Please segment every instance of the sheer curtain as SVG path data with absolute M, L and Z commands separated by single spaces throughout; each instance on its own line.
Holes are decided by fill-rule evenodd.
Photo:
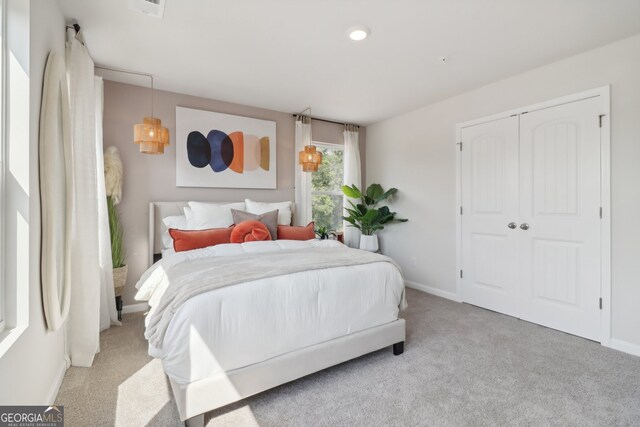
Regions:
M 295 224 L 304 226 L 311 222 L 312 218 L 311 181 L 311 173 L 303 172 L 298 162 L 298 153 L 303 150 L 305 146 L 311 144 L 311 126 L 310 117 L 304 116 L 297 116 L 295 124 L 295 180 L 296 184 L 295 189 Z
M 112 325 L 120 325 L 117 316 L 117 311 L 115 301 L 115 292 L 113 284 L 113 270 L 111 252 L 111 246 L 105 184 L 103 146 L 103 131 L 102 127 L 104 98 L 103 93 L 103 77 L 94 76 L 96 134 L 95 143 L 97 187 L 98 216 L 99 222 L 98 232 L 99 236 L 99 262 L 101 274 L 100 313 L 100 331 L 107 329 Z
M 68 40 L 66 48 L 67 78 L 68 79 L 72 149 L 71 170 L 71 188 L 72 206 L 70 211 L 71 219 L 70 269 L 71 291 L 71 299 L 67 329 L 67 351 L 73 366 L 91 366 L 95 355 L 99 350 L 99 334 L 101 323 L 101 299 L 104 273 L 101 268 L 100 197 L 105 195 L 99 191 L 100 184 L 104 188 L 104 177 L 99 177 L 98 160 L 102 151 L 102 141 L 97 139 L 96 100 L 96 86 L 94 72 L 94 64 L 86 48 L 81 41 L 81 32 L 74 36 L 72 31 L 68 31 Z M 115 304 L 112 312 L 108 317 L 115 318 Z
M 363 191 L 361 179 L 361 164 L 359 146 L 359 135 L 358 126 L 350 125 L 346 125 L 343 132 L 344 142 L 344 185 L 355 185 Z M 349 226 L 348 222 L 343 222 L 344 226 L 344 243 L 350 247 L 359 247 L 359 240 L 360 234 L 359 230 L 354 227 Z M 344 206 L 348 206 L 348 199 L 345 195 L 343 201 Z M 355 203 L 358 202 L 354 199 L 350 199 Z

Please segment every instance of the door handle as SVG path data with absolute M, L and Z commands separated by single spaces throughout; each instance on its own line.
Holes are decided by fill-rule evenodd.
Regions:
M 527 230 L 530 228 L 528 224 L 526 223 L 522 223 L 520 226 L 521 229 L 526 231 Z
M 509 229 L 515 229 L 517 226 L 518 225 L 514 222 L 511 222 L 507 225 Z

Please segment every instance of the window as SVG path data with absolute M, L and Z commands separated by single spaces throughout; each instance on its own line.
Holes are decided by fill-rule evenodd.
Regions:
M 5 122 L 4 118 L 5 106 L 5 74 L 6 39 L 5 35 L 6 27 L 4 19 L 6 15 L 5 10 L 5 2 L 0 0 L 0 242 L 4 242 L 4 233 L 3 229 L 5 205 L 4 200 L 4 162 L 5 152 L 4 148 L 5 144 Z M 5 294 L 5 275 L 3 249 L 4 248 L 0 247 L 0 334 L 5 330 L 5 312 L 6 314 L 5 303 L 6 299 Z
M 0 249 L 0 316 L 2 320 L 2 329 L 0 333 L 0 358 L 14 344 L 29 325 L 29 234 L 29 213 L 23 202 L 39 196 L 29 194 L 29 179 L 32 169 L 31 158 L 37 155 L 30 141 L 30 110 L 29 39 L 30 27 L 29 2 L 20 2 L 0 0 L 0 217 L 0 242 L 4 243 Z
M 312 188 L 311 192 L 312 200 L 312 215 L 316 228 L 325 227 L 330 230 L 338 231 L 342 231 L 343 227 L 342 214 L 343 216 L 343 194 L 341 188 L 343 184 L 344 160 L 344 151 L 342 146 L 338 145 L 318 143 L 314 142 L 320 152 L 322 152 L 323 160 L 317 172 L 312 174 Z

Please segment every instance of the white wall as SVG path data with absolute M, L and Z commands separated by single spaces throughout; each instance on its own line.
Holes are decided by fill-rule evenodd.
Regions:
M 385 253 L 395 258 L 403 268 L 407 279 L 425 286 L 444 296 L 453 296 L 456 290 L 456 222 L 455 127 L 457 123 L 605 85 L 611 84 L 612 222 L 612 338 L 629 351 L 640 354 L 640 285 L 640 227 L 636 226 L 640 207 L 640 56 L 640 34 L 633 37 L 521 74 L 367 127 L 367 183 L 378 182 L 385 187 L 399 187 L 399 195 L 392 207 L 402 216 L 410 218 L 408 223 L 395 225 L 381 234 L 381 245 Z
M 8 249 L 13 257 L 7 267 L 7 273 L 23 287 L 28 280 L 29 292 L 29 326 L 7 353 L 0 358 L 0 405 L 15 404 L 43 404 L 52 403 L 65 370 L 63 334 L 61 330 L 54 333 L 47 332 L 43 313 L 40 286 L 40 213 L 38 163 L 38 144 L 39 114 L 45 61 L 50 50 L 64 51 L 64 19 L 56 1 L 48 0 L 9 0 L 9 7 L 19 12 L 25 19 L 20 23 L 21 41 L 30 44 L 29 54 L 18 58 L 23 70 L 29 78 L 29 134 L 21 139 L 11 141 L 10 148 L 19 167 L 11 171 L 11 177 L 7 183 L 8 202 L 13 212 L 7 220 Z M 19 256 L 23 250 L 29 255 Z M 21 232 L 28 232 L 28 238 Z M 30 19 L 26 19 L 30 10 Z

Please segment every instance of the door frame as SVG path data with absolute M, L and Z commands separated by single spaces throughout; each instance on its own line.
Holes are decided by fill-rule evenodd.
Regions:
M 602 118 L 601 123 L 601 202 L 602 209 L 601 230 L 601 289 L 602 309 L 600 315 L 600 341 L 602 345 L 609 347 L 611 340 L 611 195 L 610 172 L 610 86 L 606 85 L 593 89 L 514 109 L 484 117 L 459 123 L 456 126 L 454 150 L 456 154 L 456 204 L 455 208 L 456 222 L 456 293 L 457 301 L 462 302 L 462 280 L 460 272 L 462 271 L 462 216 L 461 212 L 462 200 L 461 176 L 462 172 L 462 159 L 460 147 L 461 141 L 461 133 L 463 128 L 493 121 L 513 116 L 592 98 L 600 97 Z

